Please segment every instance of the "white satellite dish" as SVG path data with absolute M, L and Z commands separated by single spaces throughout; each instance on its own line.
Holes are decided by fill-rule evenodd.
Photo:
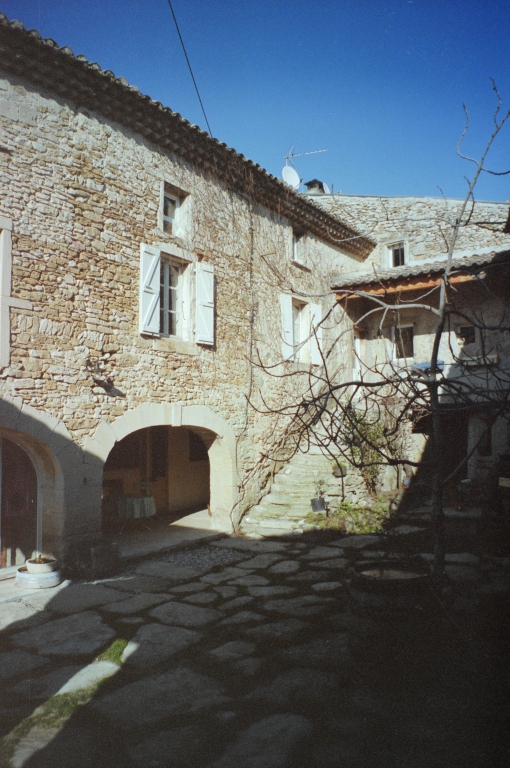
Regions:
M 284 182 L 295 190 L 297 190 L 301 182 L 301 180 L 298 174 L 294 168 L 286 164 L 282 171 L 282 177 Z
M 323 183 L 324 190 L 325 194 L 331 194 L 330 190 L 327 184 L 325 183 Z

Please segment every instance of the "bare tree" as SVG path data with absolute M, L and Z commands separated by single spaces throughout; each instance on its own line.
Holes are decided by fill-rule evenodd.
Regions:
M 351 338 L 351 329 L 339 332 L 333 345 L 322 353 L 322 367 L 311 367 L 306 373 L 282 365 L 264 366 L 260 356 L 257 363 L 268 375 L 278 378 L 302 377 L 304 383 L 299 397 L 290 396 L 276 407 L 265 403 L 262 392 L 260 412 L 287 417 L 286 437 L 297 450 L 306 451 L 314 444 L 336 461 L 341 456 L 362 472 L 369 486 L 382 466 L 410 468 L 419 466 L 424 459 L 411 460 L 407 455 L 405 441 L 413 425 L 426 419 L 431 423 L 428 451 L 434 537 L 434 578 L 443 578 L 445 561 L 443 492 L 446 484 L 460 473 L 498 419 L 508 418 L 510 394 L 510 368 L 497 357 L 510 329 L 510 251 L 460 258 L 454 256 L 460 231 L 474 222 L 476 185 L 482 173 L 502 175 L 485 167 L 489 150 L 509 119 L 510 110 L 501 115 L 501 99 L 494 81 L 493 88 L 497 98 L 493 130 L 479 161 L 462 153 L 462 143 L 469 126 L 469 117 L 465 107 L 466 125 L 457 146 L 458 155 L 475 166 L 464 200 L 451 219 L 446 206 L 440 227 L 445 243 L 446 258 L 429 267 L 429 281 L 416 280 L 409 293 L 398 290 L 398 279 L 365 278 L 357 284 L 336 285 L 337 300 L 357 328 L 371 328 L 373 341 L 384 351 L 370 363 L 357 357 L 358 377 L 345 377 L 345 367 L 334 363 L 336 349 Z M 467 414 L 483 411 L 486 427 L 477 440 L 453 468 L 445 471 L 444 415 L 460 412 Z M 411 313 L 428 317 L 430 346 L 425 363 L 417 364 L 407 359 L 405 327 L 400 320 Z M 459 349 L 452 341 L 453 329 L 460 326 L 477 336 L 476 352 L 468 353 L 469 343 Z M 446 348 L 449 352 L 447 365 L 440 359 Z M 322 326 L 331 321 L 331 313 L 320 322 Z M 391 322 L 393 337 L 389 338 L 388 327 Z

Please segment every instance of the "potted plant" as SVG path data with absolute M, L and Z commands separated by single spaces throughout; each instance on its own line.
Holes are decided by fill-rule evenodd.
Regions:
M 332 467 L 333 475 L 338 478 L 346 477 L 347 473 L 347 466 L 343 463 L 336 459 L 332 461 Z
M 314 484 L 316 496 L 311 499 L 311 503 L 313 512 L 325 512 L 326 508 L 324 496 L 325 486 L 325 482 L 323 479 L 319 479 Z
M 58 569 L 58 560 L 53 556 L 40 553 L 40 554 L 26 561 L 26 566 L 28 573 L 35 574 L 47 573 L 55 571 Z

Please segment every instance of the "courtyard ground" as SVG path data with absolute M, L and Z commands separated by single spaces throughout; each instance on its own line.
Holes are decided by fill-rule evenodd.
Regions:
M 472 515 L 450 515 L 447 566 L 448 582 L 441 597 L 432 597 L 420 614 L 405 622 L 388 616 L 375 622 L 361 618 L 350 602 L 347 586 L 357 564 L 382 559 L 431 558 L 426 508 L 407 519 L 394 520 L 386 533 L 346 537 L 328 530 L 263 540 L 227 537 L 131 562 L 120 572 L 102 580 L 67 582 L 56 590 L 42 590 L 0 603 L 2 642 L 0 658 L 2 740 L 0 766 L 12 768 L 153 767 L 180 768 L 507 768 L 509 764 L 508 719 L 508 609 L 510 590 L 510 559 L 503 521 Z

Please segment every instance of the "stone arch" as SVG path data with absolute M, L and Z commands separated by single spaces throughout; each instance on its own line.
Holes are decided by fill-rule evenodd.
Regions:
M 61 557 L 66 520 L 65 478 L 69 481 L 69 472 L 76 474 L 75 450 L 70 450 L 71 446 L 75 447 L 71 437 L 65 425 L 53 416 L 22 403 L 18 398 L 10 399 L 4 398 L 0 403 L 0 435 L 15 443 L 28 455 L 34 467 L 37 479 L 37 518 L 38 522 L 37 547 Z
M 237 498 L 238 480 L 236 464 L 236 444 L 234 432 L 225 420 L 207 406 L 201 405 L 187 406 L 165 403 L 144 403 L 110 423 L 101 421 L 93 437 L 86 437 L 84 441 L 84 451 L 104 464 L 114 444 L 133 432 L 152 426 L 201 427 L 217 435 L 208 451 L 210 466 L 210 504 L 212 517 L 216 527 L 228 531 L 232 530 L 231 514 Z

